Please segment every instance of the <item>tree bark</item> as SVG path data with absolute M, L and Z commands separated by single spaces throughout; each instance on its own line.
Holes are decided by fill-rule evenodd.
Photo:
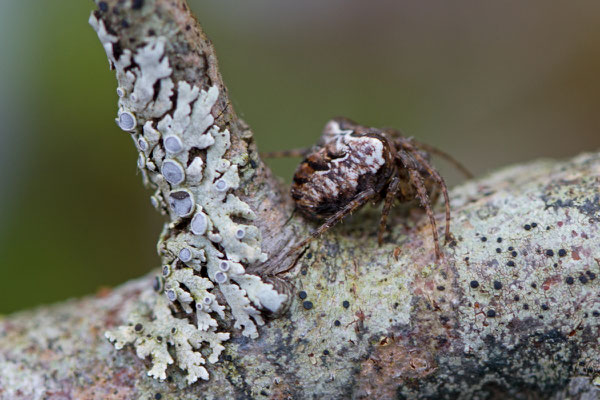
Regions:
M 0 399 L 100 399 L 161 398 L 165 399 L 442 398 L 599 398 L 600 372 L 600 231 L 600 154 L 585 154 L 568 161 L 540 161 L 509 167 L 451 190 L 453 241 L 443 247 L 444 259 L 436 262 L 428 223 L 422 212 L 410 207 L 395 207 L 383 246 L 377 246 L 377 211 L 367 209 L 325 234 L 297 258 L 278 260 L 278 277 L 294 288 L 287 313 L 259 328 L 259 339 L 248 339 L 234 329 L 219 362 L 207 366 L 211 379 L 187 386 L 181 371 L 172 366 L 164 383 L 145 376 L 151 361 L 139 359 L 130 347 L 118 351 L 104 338 L 104 332 L 124 323 L 141 293 L 151 287 L 155 273 L 94 296 L 10 315 L 0 320 Z M 315 226 L 297 217 L 291 218 L 293 206 L 286 192 L 260 160 L 249 127 L 236 116 L 219 73 L 213 48 L 183 0 L 99 1 L 95 15 L 118 40 L 120 49 L 134 50 L 150 37 L 164 37 L 174 80 L 205 88 L 216 85 L 221 93 L 213 110 L 216 123 L 230 130 L 231 146 L 224 158 L 246 161 L 240 171 L 240 184 L 235 193 L 254 210 L 262 238 L 262 250 L 274 260 Z M 260 276 L 264 266 L 257 262 L 246 269 Z

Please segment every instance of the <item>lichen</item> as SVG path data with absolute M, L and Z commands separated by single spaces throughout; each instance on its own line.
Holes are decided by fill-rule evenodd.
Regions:
M 119 40 L 107 31 L 103 21 L 92 14 L 89 22 L 97 32 L 109 59 L 110 66 L 116 70 L 119 101 L 117 124 L 131 135 L 139 151 L 138 162 L 145 183 L 156 190 L 150 201 L 158 210 L 170 218 L 158 244 L 158 249 L 164 265 L 161 276 L 157 277 L 154 291 L 146 291 L 140 296 L 138 309 L 129 315 L 129 324 L 105 333 L 117 349 L 132 343 L 141 359 L 151 357 L 153 365 L 147 375 L 162 380 L 166 379 L 166 367 L 174 363 L 187 373 L 187 381 L 190 385 L 199 378 L 207 380 L 210 376 L 204 366 L 205 342 L 210 349 L 209 363 L 216 362 L 232 332 L 223 331 L 223 320 L 234 318 L 234 329 L 242 329 L 242 335 L 254 338 L 258 337 L 258 326 L 265 324 L 260 310 L 279 311 L 287 298 L 258 276 L 245 273 L 249 264 L 266 261 L 267 255 L 261 251 L 261 234 L 252 223 L 256 216 L 250 207 L 234 194 L 240 184 L 237 164 L 227 159 L 226 154 L 231 145 L 230 132 L 215 125 L 212 109 L 219 96 L 219 89 L 216 85 L 204 89 L 182 81 L 172 82 L 172 69 L 165 54 L 166 39 L 154 36 L 133 52 L 127 49 L 121 51 L 116 59 L 114 48 Z

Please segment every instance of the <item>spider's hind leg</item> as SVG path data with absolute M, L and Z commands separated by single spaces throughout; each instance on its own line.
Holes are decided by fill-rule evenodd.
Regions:
M 399 141 L 400 145 L 415 159 L 418 164 L 424 168 L 431 177 L 440 187 L 443 197 L 444 197 L 446 225 L 445 230 L 445 244 L 449 243 L 452 239 L 452 236 L 450 232 L 450 204 L 447 187 L 444 180 L 437 171 L 418 151 L 410 142 L 411 141 L 405 139 Z
M 439 245 L 439 239 L 434 215 L 431 207 L 431 203 L 429 197 L 428 197 L 426 188 L 422 177 L 417 170 L 410 169 L 409 174 L 410 182 L 417 191 L 417 197 L 422 206 L 425 208 L 426 213 L 429 218 L 432 229 L 432 231 L 436 256 L 438 260 L 442 258 L 442 254 Z
M 419 148 L 432 154 L 435 154 L 443 158 L 451 164 L 456 168 L 468 179 L 472 179 L 474 176 L 469 170 L 451 155 L 435 147 L 415 140 L 414 138 L 410 140 Z
M 383 236 L 385 232 L 387 223 L 387 219 L 393 202 L 397 195 L 400 189 L 400 180 L 398 177 L 394 177 L 389 186 L 386 195 L 384 205 L 382 211 L 378 233 L 378 243 L 380 247 L 383 242 Z

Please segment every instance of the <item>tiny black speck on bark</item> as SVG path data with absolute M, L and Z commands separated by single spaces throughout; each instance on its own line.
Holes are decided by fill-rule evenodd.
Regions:
M 144 1 L 145 0 L 132 0 L 132 9 L 141 9 L 143 7 Z

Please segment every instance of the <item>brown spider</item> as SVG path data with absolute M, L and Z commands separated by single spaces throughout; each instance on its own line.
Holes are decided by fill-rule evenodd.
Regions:
M 437 228 L 431 205 L 436 201 L 440 189 L 444 197 L 446 226 L 444 242 L 450 241 L 450 206 L 445 182 L 429 161 L 429 153 L 437 154 L 447 159 L 470 178 L 470 173 L 460 164 L 444 152 L 401 135 L 399 131 L 391 129 L 378 129 L 362 126 L 346 118 L 339 117 L 327 122 L 319 144 L 310 150 L 296 150 L 271 154 L 268 156 L 307 156 L 294 173 L 291 195 L 300 213 L 311 220 L 324 221 L 310 236 L 296 244 L 288 253 L 289 256 L 304 247 L 312 240 L 332 227 L 346 216 L 369 202 L 377 203 L 384 200 L 377 241 L 382 244 L 389 213 L 395 199 L 404 202 L 417 199 L 425 210 L 431 224 L 436 257 L 441 258 Z

